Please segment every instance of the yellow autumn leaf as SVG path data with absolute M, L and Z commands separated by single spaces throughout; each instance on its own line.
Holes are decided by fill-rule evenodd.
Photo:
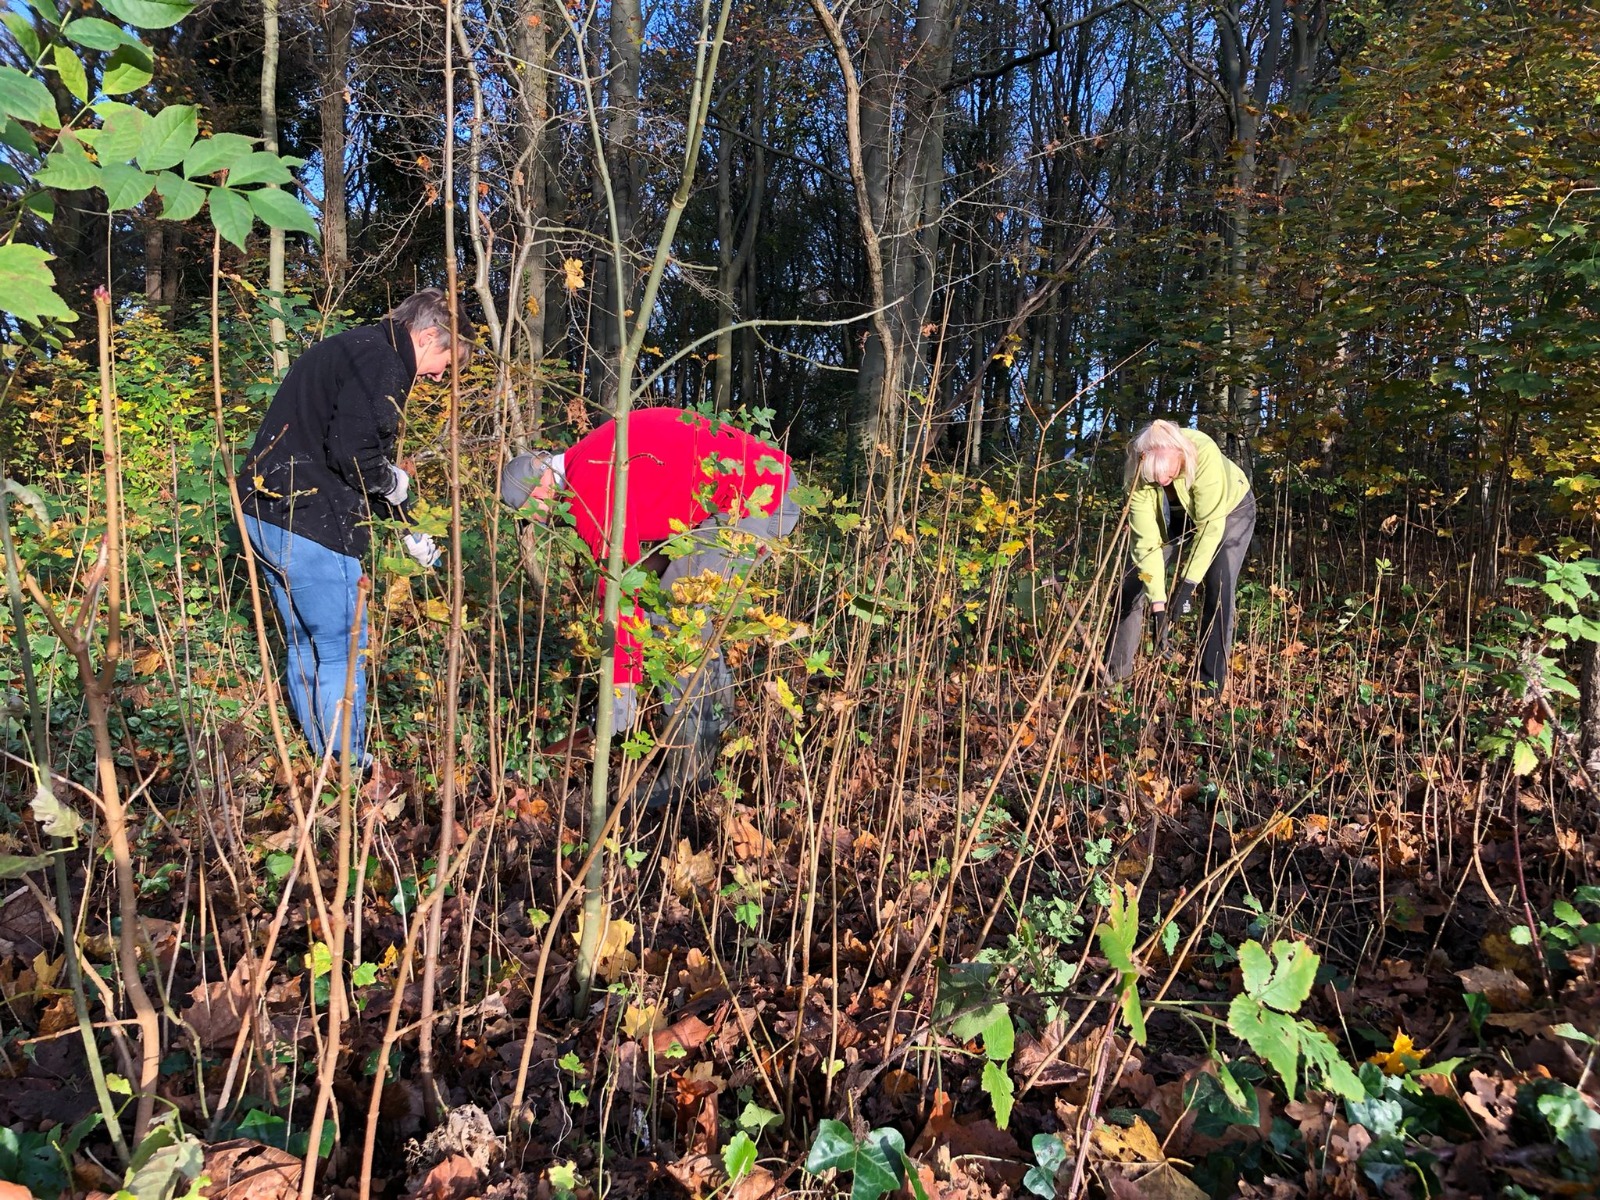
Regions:
M 792 690 L 786 680 L 780 678 L 764 683 L 767 691 L 790 716 L 799 721 L 803 715 L 802 710 Z
M 65 961 L 64 955 L 52 961 L 46 952 L 42 951 L 32 959 L 32 966 L 39 987 L 42 991 L 54 988 L 56 981 L 63 969 Z
M 574 293 L 585 286 L 584 267 L 582 260 L 575 258 L 568 258 L 563 261 L 564 284 L 568 291 Z
M 614 983 L 623 975 L 634 970 L 638 965 L 638 958 L 628 948 L 634 933 L 634 926 L 629 922 L 620 918 L 612 919 L 607 916 L 604 920 L 595 958 L 596 971 L 609 983 Z M 585 926 L 584 914 L 579 915 L 577 931 L 574 935 L 575 943 L 581 945 Z
M 1409 1035 L 1397 1030 L 1394 1039 L 1392 1049 L 1374 1054 L 1368 1061 L 1378 1065 L 1385 1075 L 1396 1076 L 1406 1075 L 1420 1067 L 1424 1056 L 1429 1052 L 1425 1049 L 1417 1049 Z
M 667 1023 L 659 1005 L 636 1006 L 631 1004 L 626 1007 L 622 1022 L 622 1031 L 627 1038 L 636 1039 L 646 1036 L 666 1027 Z
M 412 588 L 409 576 L 399 575 L 391 578 L 385 590 L 383 605 L 385 610 L 392 613 L 408 604 L 412 598 Z
M 437 597 L 430 597 L 424 602 L 423 607 L 424 614 L 428 619 L 436 622 L 445 623 L 450 620 L 450 608 L 443 600 Z
M 717 862 L 709 850 L 695 851 L 688 839 L 681 839 L 675 851 L 665 864 L 665 871 L 668 884 L 680 899 L 686 900 L 697 893 L 709 891 L 716 882 L 718 874 Z

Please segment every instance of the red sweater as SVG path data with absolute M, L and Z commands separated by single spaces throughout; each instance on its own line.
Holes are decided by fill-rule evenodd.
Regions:
M 645 556 L 644 543 L 660 542 L 697 525 L 715 513 L 741 513 L 750 499 L 764 512 L 776 511 L 789 477 L 790 459 L 782 451 L 730 425 L 713 429 L 710 419 L 675 407 L 637 409 L 628 419 L 629 469 L 623 547 L 624 563 L 631 565 Z M 576 530 L 604 571 L 609 556 L 615 423 L 609 420 L 580 439 L 565 454 L 565 472 Z M 624 598 L 617 634 L 615 683 L 637 683 L 643 678 L 639 645 L 629 627 L 643 619 L 631 597 Z M 603 605 L 605 580 L 602 574 L 598 594 Z

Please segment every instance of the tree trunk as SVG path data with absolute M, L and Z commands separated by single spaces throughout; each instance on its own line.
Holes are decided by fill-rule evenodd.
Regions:
M 546 336 L 548 314 L 547 279 L 550 252 L 546 229 L 548 214 L 548 168 L 545 143 L 549 121 L 548 18 L 545 0 L 522 0 L 518 53 L 526 68 L 515 76 L 520 85 L 518 95 L 522 111 L 521 167 L 513 175 L 514 203 L 520 208 L 526 264 L 511 303 L 513 317 L 523 329 L 530 376 L 522 422 L 529 438 L 537 438 L 542 428 L 544 391 L 543 362 L 547 353 Z
M 620 272 L 610 263 L 597 264 L 596 281 L 598 327 L 591 331 L 601 349 L 599 368 L 610 375 L 594 393 L 609 397 L 614 384 L 628 314 L 634 307 L 631 301 L 633 266 L 627 260 L 637 217 L 637 183 L 635 161 L 641 123 L 639 100 L 643 27 L 640 0 L 613 0 L 609 23 L 610 69 L 606 80 L 609 92 L 605 130 L 606 164 L 616 213 L 615 232 L 618 244 L 613 251 L 625 256 Z
M 276 97 L 276 86 L 279 57 L 279 0 L 263 0 L 263 57 L 259 93 L 264 149 L 269 153 L 278 153 L 278 127 Z M 281 305 L 285 279 L 286 235 L 284 229 L 272 228 L 269 232 L 268 271 L 269 307 L 276 315 L 268 321 L 274 374 L 280 376 L 288 369 L 287 336 Z
M 160 306 L 164 299 L 165 228 L 154 205 L 148 206 L 152 211 L 146 216 L 144 270 L 145 293 L 147 304 L 152 307 Z
M 1580 682 L 1579 736 L 1582 761 L 1592 781 L 1600 781 L 1600 641 L 1582 642 L 1582 660 Z
M 718 310 L 719 332 L 716 344 L 714 406 L 719 412 L 731 407 L 733 372 L 734 338 L 733 324 L 742 316 L 734 300 L 741 280 L 749 267 L 764 199 L 766 177 L 764 138 L 766 92 L 764 68 L 758 64 L 753 67 L 749 122 L 753 148 L 740 214 L 734 214 L 732 203 L 732 131 L 723 129 L 718 140 L 718 232 L 719 266 Z
M 328 0 L 322 9 L 324 45 L 321 86 L 322 153 L 324 181 L 323 223 L 323 265 L 329 297 L 337 296 L 344 287 L 349 265 L 346 173 L 348 68 L 355 17 L 354 0 Z
M 880 244 L 889 347 L 878 329 L 868 339 L 857 383 L 857 441 L 873 466 L 871 475 L 894 461 L 898 437 L 900 399 L 907 388 L 926 383 L 920 376 L 925 324 L 933 286 L 940 196 L 944 174 L 945 83 L 950 79 L 955 23 L 963 0 L 920 0 L 909 32 L 900 25 L 894 7 L 879 0 L 861 13 L 864 66 L 861 93 L 861 155 L 869 208 Z

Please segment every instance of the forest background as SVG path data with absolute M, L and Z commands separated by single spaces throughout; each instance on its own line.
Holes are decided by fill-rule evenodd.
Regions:
M 750 6 L 265 0 L 263 5 L 36 0 L 0 11 L 4 525 L 0 880 L 0 1177 L 42 1196 L 580 1195 L 1126 1196 L 1587 1195 L 1600 1177 L 1597 990 L 1600 727 L 1596 186 L 1600 15 L 1554 0 L 1040 0 Z M 454 286 L 484 345 L 445 385 L 418 384 L 402 435 L 447 563 L 424 572 L 385 530 L 371 561 L 375 736 L 408 785 L 382 806 L 305 752 L 277 694 L 279 637 L 235 528 L 229 483 L 282 369 L 312 340 L 375 317 L 420 286 Z M 671 727 L 574 748 L 608 652 L 590 563 L 562 537 L 520 532 L 494 499 L 498 464 L 644 403 L 688 406 L 771 435 L 801 462 L 803 527 L 736 595 L 663 597 L 648 667 L 665 679 L 719 643 L 740 674 L 739 712 L 711 793 L 657 816 L 633 804 Z M 1217 704 L 1191 694 L 1180 653 L 1110 690 L 1095 665 L 1124 555 L 1122 447 L 1154 415 L 1200 425 L 1251 473 L 1261 507 L 1229 689 Z

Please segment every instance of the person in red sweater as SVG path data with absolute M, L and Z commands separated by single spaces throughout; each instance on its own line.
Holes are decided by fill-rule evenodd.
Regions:
M 779 449 L 737 428 L 683 409 L 660 407 L 635 410 L 628 418 L 628 481 L 622 555 L 626 566 L 642 565 L 658 575 L 663 592 L 679 579 L 696 577 L 709 568 L 726 580 L 750 566 L 767 540 L 786 536 L 798 522 L 799 510 L 790 493 L 793 485 L 790 458 Z M 610 548 L 616 423 L 608 420 L 562 452 L 523 454 L 510 461 L 501 474 L 501 500 L 524 517 L 545 522 L 557 497 L 568 499 L 575 530 L 604 571 Z M 642 661 L 636 632 L 646 619 L 632 595 L 624 597 L 617 630 L 613 701 L 614 729 L 626 730 L 637 720 Z M 721 735 L 731 679 L 719 653 L 699 671 L 700 685 L 683 719 L 683 739 L 691 750 L 704 751 Z M 669 560 L 659 548 L 685 530 L 690 531 L 688 551 Z M 754 536 L 737 545 L 720 533 L 731 528 Z M 681 689 L 673 689 L 669 711 L 685 703 Z M 597 595 L 603 604 L 605 580 L 603 573 Z

